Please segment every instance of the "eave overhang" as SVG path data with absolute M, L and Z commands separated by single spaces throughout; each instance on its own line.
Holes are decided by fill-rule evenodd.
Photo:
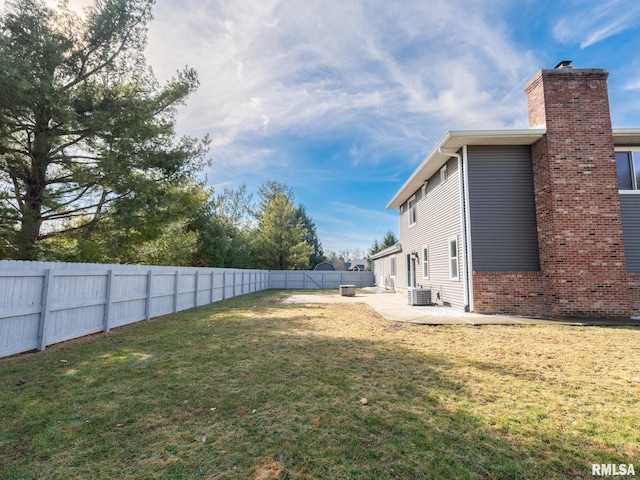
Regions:
M 547 129 L 524 129 L 520 130 L 489 130 L 467 131 L 448 131 L 432 151 L 422 162 L 385 207 L 389 209 L 399 208 L 409 198 L 452 157 L 445 152 L 458 152 L 463 146 L 480 145 L 531 145 L 543 137 Z M 441 154 L 441 150 L 446 151 Z
M 633 146 L 640 146 L 640 129 L 636 128 L 622 128 L 618 129 L 612 129 L 613 135 L 614 144 L 616 147 Z
M 375 254 L 370 257 L 371 260 L 376 260 L 378 259 L 395 253 L 402 252 L 402 247 L 400 243 L 397 243 Z

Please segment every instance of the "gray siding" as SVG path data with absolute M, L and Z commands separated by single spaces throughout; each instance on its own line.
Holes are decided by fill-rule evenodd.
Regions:
M 625 254 L 627 266 L 627 271 L 632 272 L 640 272 L 640 195 L 636 194 L 621 194 L 620 199 L 622 214 L 622 221 L 624 240 Z
M 468 150 L 469 194 L 469 206 L 473 263 L 473 269 L 477 271 L 540 271 L 531 152 L 530 146 L 470 146 Z
M 404 251 L 397 255 L 397 271 L 396 288 L 407 288 L 407 260 L 406 255 L 414 251 L 419 253 L 416 271 L 416 282 L 432 290 L 432 301 L 462 309 L 464 305 L 464 288 L 462 266 L 462 233 L 460 213 L 460 190 L 459 186 L 460 176 L 457 159 L 453 158 L 447 162 L 448 180 L 442 184 L 439 171 L 429 180 L 424 198 L 421 190 L 416 192 L 417 206 L 417 223 L 409 227 L 409 215 L 406 202 L 404 206 L 404 212 L 400 218 L 400 241 Z M 453 236 L 457 236 L 458 246 L 459 280 L 450 280 L 449 271 L 448 239 Z M 423 265 L 423 246 L 429 246 L 429 278 L 424 278 Z M 436 294 L 440 294 L 439 301 Z

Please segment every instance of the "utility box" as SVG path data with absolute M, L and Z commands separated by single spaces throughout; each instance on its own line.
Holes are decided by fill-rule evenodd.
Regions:
M 356 288 L 355 285 L 340 285 L 340 294 L 341 296 L 345 296 L 354 297 Z
M 413 288 L 408 288 L 408 304 L 412 306 L 426 306 L 431 304 L 431 289 Z

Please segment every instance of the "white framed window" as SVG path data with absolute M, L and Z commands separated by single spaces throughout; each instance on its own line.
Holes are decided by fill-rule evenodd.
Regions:
M 394 256 L 390 257 L 390 276 L 393 278 L 397 277 L 396 276 L 396 258 L 397 257 Z
M 413 225 L 417 223 L 417 206 L 416 197 L 414 196 L 408 201 L 409 221 L 409 226 Z
M 633 190 L 640 190 L 640 150 L 635 151 L 631 150 L 620 150 L 616 149 L 615 156 L 619 190 L 624 190 L 628 191 Z
M 457 236 L 449 237 L 448 244 L 449 259 L 450 277 L 451 280 L 459 280 L 459 272 L 458 249 L 458 240 Z
M 426 245 L 422 247 L 422 254 L 423 278 L 428 280 L 429 276 L 429 258 L 428 245 L 427 247 Z
M 441 183 L 445 183 L 448 179 L 448 171 L 446 163 L 440 170 L 440 175 Z

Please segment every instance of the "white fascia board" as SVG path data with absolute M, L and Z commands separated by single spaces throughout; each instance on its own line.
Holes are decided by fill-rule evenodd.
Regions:
M 621 128 L 619 129 L 613 129 L 613 137 L 615 147 L 634 146 L 640 146 L 640 128 Z
M 370 257 L 371 260 L 376 260 L 392 254 L 397 253 L 402 251 L 402 247 L 400 243 L 397 243 L 392 246 L 385 249 L 375 254 Z
M 434 174 L 451 158 L 445 151 L 459 151 L 463 146 L 476 145 L 531 145 L 544 136 L 546 129 L 516 129 L 512 130 L 486 130 L 464 131 L 448 131 L 432 151 L 421 163 L 414 172 L 388 203 L 386 208 L 391 209 L 398 208 L 410 197 Z M 446 153 L 440 153 L 441 148 Z

